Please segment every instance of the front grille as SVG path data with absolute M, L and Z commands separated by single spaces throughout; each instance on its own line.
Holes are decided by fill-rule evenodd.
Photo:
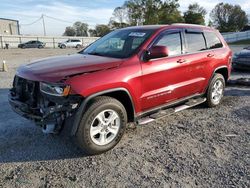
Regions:
M 16 76 L 15 76 L 13 84 L 13 88 L 11 91 L 12 98 L 13 97 L 15 97 L 15 99 L 20 101 L 29 105 L 31 105 L 31 107 L 36 107 L 37 102 L 37 98 L 39 91 L 39 84 L 38 82 L 32 81 Z

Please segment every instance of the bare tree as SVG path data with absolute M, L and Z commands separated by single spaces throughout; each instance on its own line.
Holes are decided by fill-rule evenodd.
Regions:
M 123 7 L 119 7 L 115 8 L 114 12 L 113 13 L 113 20 L 118 22 L 121 23 L 125 23 L 127 22 L 128 14 L 126 7 L 122 6 Z

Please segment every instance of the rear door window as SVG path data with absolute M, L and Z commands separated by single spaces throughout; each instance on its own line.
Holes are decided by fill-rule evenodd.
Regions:
M 182 53 L 182 47 L 181 36 L 180 32 L 175 32 L 171 33 L 167 33 L 163 35 L 162 36 L 156 43 L 156 44 L 153 45 L 156 46 L 165 46 L 167 47 L 169 52 L 169 56 L 171 56 L 178 55 Z
M 211 49 L 220 48 L 223 46 L 220 40 L 214 32 L 210 32 L 206 31 L 204 33 L 205 39 L 206 37 L 207 49 Z
M 187 46 L 186 52 L 189 53 L 201 51 L 206 50 L 206 45 L 205 40 L 203 34 L 204 33 L 198 32 L 186 32 L 185 34 L 186 38 Z

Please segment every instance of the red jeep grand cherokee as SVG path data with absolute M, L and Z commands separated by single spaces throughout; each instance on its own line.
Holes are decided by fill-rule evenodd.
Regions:
M 128 122 L 135 122 L 139 124 L 144 124 L 166 116 L 184 109 L 206 102 L 209 107 L 214 107 L 220 104 L 223 96 L 226 81 L 229 77 L 231 69 L 231 62 L 232 52 L 218 31 L 208 27 L 195 25 L 181 24 L 165 25 L 131 27 L 117 30 L 112 32 L 98 40 L 85 49 L 76 54 L 50 58 L 39 60 L 27 65 L 20 67 L 17 71 L 9 97 L 9 101 L 14 111 L 40 125 L 45 133 L 59 133 L 64 126 L 66 120 L 71 116 L 74 120 L 71 124 L 71 134 L 74 135 L 80 147 L 88 154 L 96 154 L 104 152 L 114 147 L 119 141 L 123 135 Z

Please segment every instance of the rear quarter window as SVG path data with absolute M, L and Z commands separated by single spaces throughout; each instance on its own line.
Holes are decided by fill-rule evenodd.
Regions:
M 212 49 L 221 48 L 223 45 L 220 40 L 214 32 L 209 32 L 205 31 L 204 33 L 205 39 L 206 37 L 207 49 Z
M 194 52 L 206 50 L 206 46 L 205 39 L 203 35 L 203 33 L 199 32 L 201 33 L 191 32 L 186 32 L 185 35 L 186 37 L 187 47 L 186 51 L 189 53 Z

